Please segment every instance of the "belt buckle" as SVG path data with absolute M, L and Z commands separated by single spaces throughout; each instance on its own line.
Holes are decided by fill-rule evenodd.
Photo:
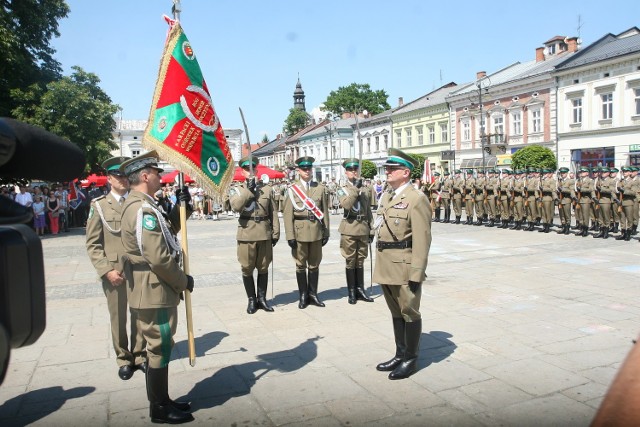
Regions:
M 314 222 L 316 219 L 315 215 L 312 213 L 314 212 L 308 211 L 308 217 L 309 221 Z

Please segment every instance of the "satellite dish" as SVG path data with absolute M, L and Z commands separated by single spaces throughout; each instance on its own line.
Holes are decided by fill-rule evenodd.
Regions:
M 268 184 L 270 180 L 269 176 L 265 173 L 266 174 L 262 174 L 260 178 L 263 183 L 264 184 Z

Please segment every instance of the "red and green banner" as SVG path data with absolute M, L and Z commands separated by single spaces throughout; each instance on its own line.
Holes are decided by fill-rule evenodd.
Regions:
M 143 145 L 148 149 L 157 151 L 161 159 L 173 165 L 179 170 L 188 174 L 210 195 L 226 193 L 233 176 L 234 164 L 223 130 L 213 105 L 210 94 L 194 52 L 179 22 L 165 18 L 171 27 L 169 32 L 163 54 L 151 108 L 150 116 L 143 140 Z

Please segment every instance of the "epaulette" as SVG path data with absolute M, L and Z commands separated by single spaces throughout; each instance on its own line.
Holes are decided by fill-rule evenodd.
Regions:
M 100 196 L 93 199 L 92 202 L 97 202 L 106 198 L 106 194 L 105 196 L 104 194 Z

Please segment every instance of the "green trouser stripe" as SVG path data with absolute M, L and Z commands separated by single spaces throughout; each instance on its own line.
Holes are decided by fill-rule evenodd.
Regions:
M 168 312 L 166 308 L 162 308 L 157 310 L 158 314 L 157 319 L 158 326 L 160 330 L 161 346 L 161 352 L 162 356 L 161 363 L 161 367 L 168 366 L 170 360 L 172 347 L 171 343 L 172 339 L 171 328 L 169 323 Z

